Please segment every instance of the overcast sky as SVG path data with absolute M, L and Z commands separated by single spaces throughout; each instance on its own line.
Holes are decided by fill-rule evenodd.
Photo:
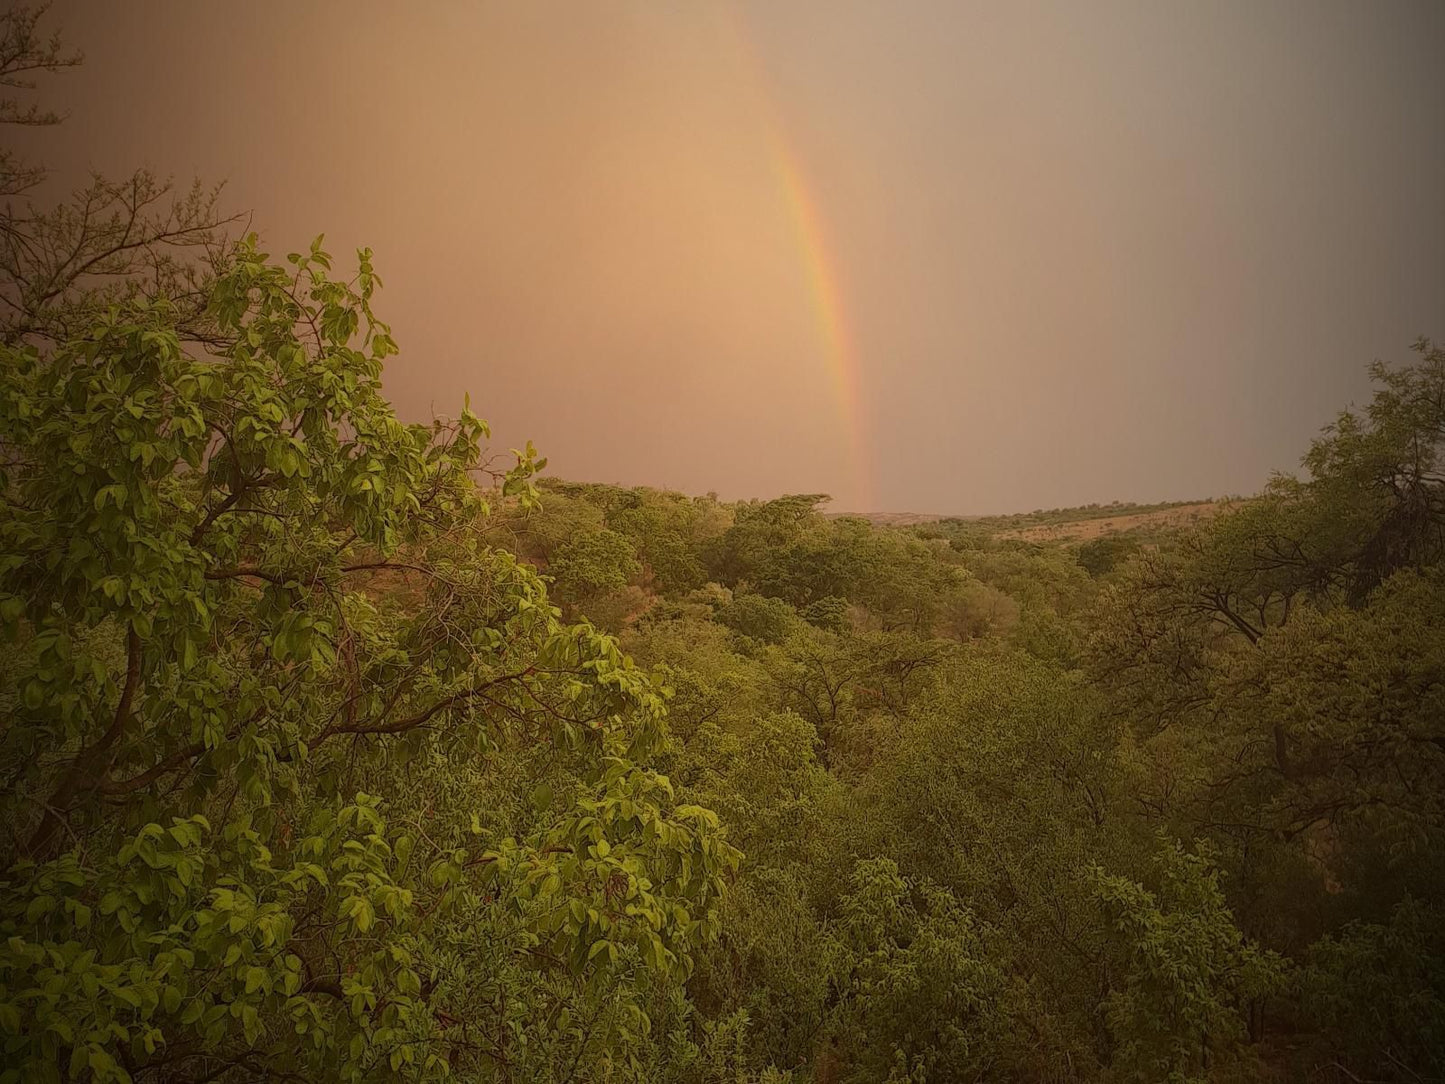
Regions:
M 369 244 L 386 284 L 379 303 L 402 347 L 385 384 L 404 417 L 456 413 L 467 391 L 504 446 L 532 437 L 560 476 L 744 496 L 828 491 L 839 509 L 963 513 L 1255 492 L 1273 470 L 1294 468 L 1310 437 L 1341 405 L 1368 397 L 1367 362 L 1406 359 L 1416 337 L 1445 333 L 1445 3 L 1228 3 L 698 2 L 110 3 L 58 0 L 51 19 L 86 55 L 85 67 L 49 82 L 48 99 L 70 114 L 64 128 L 25 136 L 60 177 L 146 165 L 162 173 L 219 180 L 278 255 L 323 231 L 336 256 Z M 845 412 L 805 241 L 782 179 L 780 156 L 791 156 L 807 191 L 859 396 L 856 418 Z

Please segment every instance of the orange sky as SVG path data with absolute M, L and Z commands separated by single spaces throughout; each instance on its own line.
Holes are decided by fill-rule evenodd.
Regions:
M 1402 359 L 1418 334 L 1445 335 L 1445 6 L 1437 3 L 772 3 L 262 2 L 238 4 L 57 2 L 51 19 L 88 55 L 85 67 L 50 83 L 49 98 L 71 114 L 63 130 L 25 134 L 27 150 L 67 175 L 147 164 L 161 172 L 220 180 L 278 253 L 324 231 L 334 253 L 370 244 L 387 285 L 380 302 L 402 346 L 386 385 L 404 416 L 455 412 L 467 390 L 505 446 L 531 437 L 563 476 L 744 496 L 829 491 L 839 508 L 969 513 L 1255 491 L 1275 468 L 1289 468 L 1334 409 L 1367 393 L 1362 367 L 1375 357 Z

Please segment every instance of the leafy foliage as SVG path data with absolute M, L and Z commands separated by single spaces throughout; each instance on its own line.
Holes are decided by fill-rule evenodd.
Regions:
M 470 480 L 487 427 L 467 410 L 454 422 L 412 427 L 396 421 L 380 392 L 381 363 L 395 345 L 370 308 L 376 279 L 365 251 L 352 281 L 334 280 L 320 243 L 276 266 L 246 241 L 211 293 L 212 317 L 231 342 L 222 356 L 185 350 L 170 304 L 140 301 L 114 310 L 84 337 L 47 352 L 25 344 L 5 347 L 0 437 L 9 453 L 0 485 L 0 607 L 7 635 L 5 761 L 19 766 L 4 797 L 11 865 L 0 900 L 7 1064 L 27 1080 L 292 1071 L 357 1079 L 470 1072 L 543 1078 L 569 1064 L 615 1063 L 646 1034 L 643 990 L 686 975 L 694 949 L 715 935 L 724 875 L 738 860 L 709 811 L 675 802 L 668 782 L 637 763 L 660 745 L 666 692 L 589 626 L 561 626 L 536 573 L 477 543 L 464 527 L 488 507 Z M 502 496 L 532 501 L 530 448 L 505 479 Z M 502 766 L 513 780 L 533 780 L 522 800 L 482 796 Z M 543 1034 L 510 1035 L 534 1011 L 548 1014 Z M 389 600 L 388 577 L 407 581 L 406 604 Z

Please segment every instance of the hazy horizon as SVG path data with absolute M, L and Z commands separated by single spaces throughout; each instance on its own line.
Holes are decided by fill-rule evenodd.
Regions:
M 251 214 L 270 251 L 283 254 L 322 232 L 342 268 L 358 245 L 372 246 L 385 286 L 377 306 L 402 345 L 385 384 L 403 418 L 456 413 L 466 391 L 503 448 L 531 438 L 561 477 L 743 497 L 826 491 L 836 511 L 983 514 L 1123 500 L 1145 502 L 1253 492 L 1298 455 L 1342 403 L 1365 398 L 1370 360 L 1405 361 L 1417 336 L 1445 337 L 1445 79 L 1445 7 L 1437 4 L 872 4 L 526 5 L 498 4 L 118 5 L 61 0 L 48 17 L 87 62 L 44 82 L 41 100 L 69 113 L 62 128 L 23 132 L 24 150 L 70 182 L 92 167 L 116 177 L 137 166 L 226 184 L 225 205 Z

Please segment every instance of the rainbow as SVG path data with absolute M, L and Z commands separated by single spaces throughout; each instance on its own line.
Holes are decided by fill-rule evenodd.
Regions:
M 860 360 L 843 304 L 843 296 L 819 206 L 797 154 L 792 149 L 785 126 L 766 91 L 767 81 L 753 49 L 748 48 L 743 16 L 730 1 L 720 4 L 735 53 L 756 94 L 769 148 L 769 155 L 802 261 L 823 356 L 833 390 L 834 403 L 843 432 L 855 491 L 849 495 L 862 512 L 872 507 L 873 487 L 867 452 L 869 443 L 862 407 L 863 391 Z

